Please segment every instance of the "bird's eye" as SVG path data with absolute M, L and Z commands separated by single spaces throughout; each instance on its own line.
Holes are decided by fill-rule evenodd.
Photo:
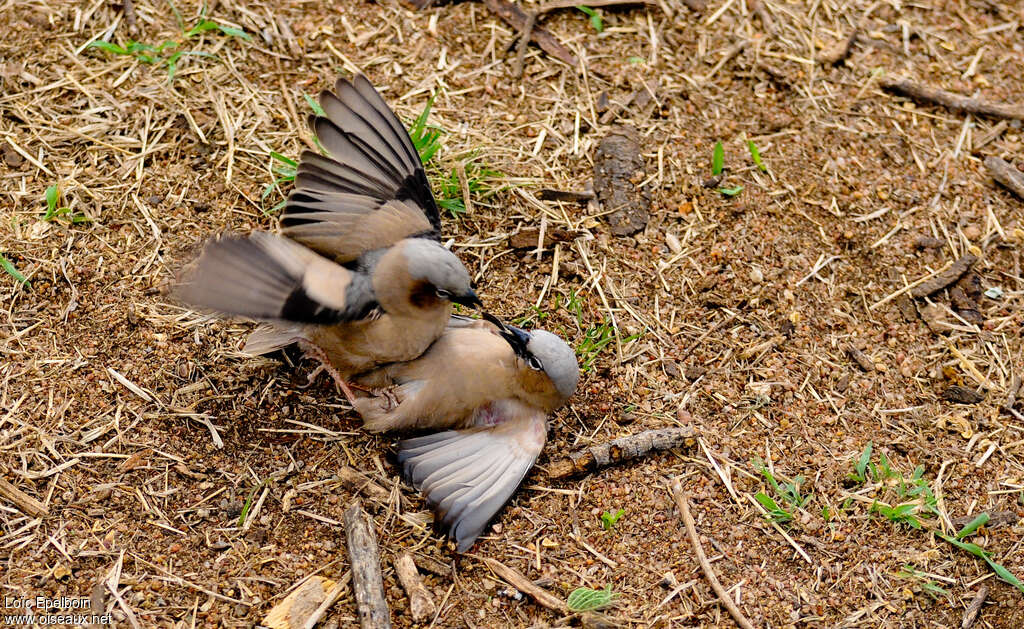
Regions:
M 452 294 L 451 292 L 441 288 L 437 288 L 435 292 L 436 296 L 442 299 L 450 300 Z
M 543 365 L 542 365 L 541 361 L 534 356 L 528 356 L 527 363 L 531 369 L 537 370 L 539 371 L 543 369 Z

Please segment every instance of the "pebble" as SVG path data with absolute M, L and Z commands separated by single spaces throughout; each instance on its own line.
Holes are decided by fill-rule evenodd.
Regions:
M 677 254 L 681 253 L 682 249 L 681 244 L 678 238 L 673 234 L 669 232 L 665 236 L 666 244 L 673 254 Z
M 753 283 L 759 284 L 764 281 L 764 274 L 759 268 L 755 267 L 750 270 L 750 278 Z
M 978 240 L 981 236 L 981 230 L 977 225 L 973 225 L 969 225 L 962 230 L 964 235 L 968 240 L 973 241 Z

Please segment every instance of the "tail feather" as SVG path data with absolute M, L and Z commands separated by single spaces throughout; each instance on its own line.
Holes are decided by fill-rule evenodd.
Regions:
M 273 325 L 264 323 L 256 327 L 248 338 L 242 352 L 255 356 L 264 355 L 282 349 L 300 341 L 307 340 L 305 335 L 300 326 L 285 326 Z

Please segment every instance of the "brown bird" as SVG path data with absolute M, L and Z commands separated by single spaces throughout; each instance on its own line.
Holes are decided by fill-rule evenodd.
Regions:
M 357 398 L 354 406 L 364 419 L 364 428 L 374 431 L 420 428 L 451 428 L 442 432 L 399 442 L 398 460 L 411 483 L 423 492 L 432 508 L 439 528 L 455 540 L 460 553 L 468 549 L 511 496 L 535 462 L 546 440 L 548 414 L 562 406 L 574 392 L 580 375 L 574 351 L 556 335 L 540 330 L 528 332 L 486 315 L 492 326 L 468 323 L 454 318 L 452 324 L 424 355 L 413 361 L 386 366 L 364 376 L 362 382 L 378 387 L 391 386 L 387 395 Z
M 335 93 L 321 92 L 320 103 L 327 117 L 311 117 L 310 124 L 327 155 L 306 151 L 301 156 L 295 183 L 281 218 L 285 238 L 263 233 L 244 238 L 228 237 L 209 242 L 187 280 L 177 291 L 181 300 L 192 305 L 269 322 L 253 332 L 244 350 L 250 354 L 263 354 L 296 342 L 320 361 L 351 400 L 355 399 L 345 381 L 350 376 L 390 362 L 410 360 L 422 354 L 446 328 L 453 303 L 474 307 L 482 305 L 473 289 L 469 273 L 455 255 L 440 244 L 440 215 L 418 154 L 403 126 L 365 77 L 358 76 L 352 81 L 338 80 Z

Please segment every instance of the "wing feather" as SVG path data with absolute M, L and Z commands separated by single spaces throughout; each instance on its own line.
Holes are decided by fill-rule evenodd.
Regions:
M 456 542 L 459 552 L 468 550 L 491 520 L 514 493 L 538 457 L 546 437 L 546 417 L 538 412 L 531 412 L 493 426 L 443 432 L 400 442 L 398 459 L 406 476 L 418 490 L 422 491 L 434 511 L 436 524 Z

